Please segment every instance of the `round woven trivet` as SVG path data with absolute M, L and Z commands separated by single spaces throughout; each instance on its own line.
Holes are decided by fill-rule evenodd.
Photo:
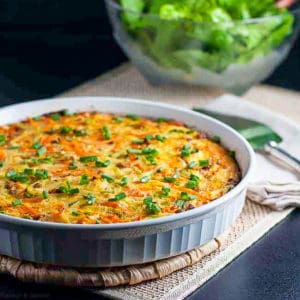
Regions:
M 219 249 L 226 237 L 227 233 L 221 236 L 212 240 L 198 248 L 177 256 L 145 264 L 141 265 L 129 266 L 116 268 L 97 268 L 93 269 L 71 268 L 49 265 L 39 264 L 21 261 L 7 256 L 0 255 L 0 273 L 5 274 L 9 274 L 22 281 L 76 287 L 110 287 L 122 285 L 132 285 L 150 280 L 164 277 L 176 271 L 192 265 L 198 262 L 204 257 Z

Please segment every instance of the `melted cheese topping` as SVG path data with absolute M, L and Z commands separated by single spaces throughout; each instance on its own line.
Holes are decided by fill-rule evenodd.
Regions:
M 74 113 L 61 112 L 26 119 L 28 120 L 0 127 L 0 212 L 8 215 L 42 221 L 88 224 L 128 222 L 170 215 L 198 207 L 222 196 L 240 181 L 240 172 L 231 152 L 223 148 L 219 143 L 219 138 L 208 139 L 204 133 L 196 131 L 179 122 L 161 119 L 153 120 L 131 116 L 118 116 L 93 112 Z

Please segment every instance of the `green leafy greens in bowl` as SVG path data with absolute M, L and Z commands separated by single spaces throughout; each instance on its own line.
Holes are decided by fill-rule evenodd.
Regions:
M 264 57 L 282 44 L 293 31 L 294 17 L 288 10 L 277 8 L 275 0 L 140 0 L 120 0 L 119 4 L 123 10 L 121 16 L 123 25 L 131 36 L 138 40 L 143 49 L 160 67 L 179 69 L 190 73 L 194 67 L 200 67 L 221 74 L 232 64 L 245 64 L 257 57 Z

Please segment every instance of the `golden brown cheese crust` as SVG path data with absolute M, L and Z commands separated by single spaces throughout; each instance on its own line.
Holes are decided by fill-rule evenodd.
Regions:
M 26 121 L 0 127 L 0 212 L 8 215 L 42 221 L 88 224 L 128 222 L 169 215 L 198 207 L 222 196 L 240 181 L 240 172 L 231 152 L 221 146 L 217 137 L 212 140 L 208 139 L 205 134 L 196 131 L 179 122 L 161 119 L 155 120 L 132 116 L 118 116 L 93 112 L 87 112 L 71 114 L 60 112 L 27 119 Z

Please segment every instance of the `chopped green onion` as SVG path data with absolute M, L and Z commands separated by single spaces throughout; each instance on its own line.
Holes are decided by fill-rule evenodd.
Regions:
M 42 169 L 40 170 L 36 170 L 35 173 L 35 177 L 38 179 L 47 179 L 49 175 L 48 170 Z
M 188 201 L 193 200 L 197 198 L 195 195 L 190 195 L 186 192 L 181 192 L 180 199 L 183 200 Z
M 96 199 L 93 193 L 89 193 L 87 196 L 88 202 L 87 200 L 88 205 L 91 205 L 95 203 L 96 201 Z
M 44 190 L 42 193 L 42 195 L 43 199 L 47 199 L 48 197 L 48 192 Z
M 85 136 L 87 135 L 87 132 L 83 129 L 79 130 L 75 129 L 73 131 L 74 135 L 78 137 Z
M 145 138 L 147 141 L 148 142 L 149 142 L 154 138 L 153 135 L 150 134 L 145 137 Z
M 119 201 L 127 197 L 127 195 L 123 192 L 120 193 L 116 195 L 115 196 L 115 197 L 109 199 L 109 201 Z
M 185 145 L 182 147 L 181 154 L 184 158 L 185 157 L 189 156 L 190 154 L 191 145 Z
M 78 168 L 74 161 L 69 165 L 69 170 L 74 170 Z
M 135 116 L 136 115 L 127 114 L 126 117 L 127 118 L 132 120 L 135 121 L 139 120 L 139 117 Z
M 190 169 L 194 168 L 197 164 L 197 162 L 196 161 L 192 161 L 188 164 L 188 168 Z
M 37 152 L 38 156 L 40 156 L 46 153 L 47 149 L 44 147 L 40 147 L 42 148 L 39 148 Z
M 101 177 L 111 183 L 114 182 L 114 178 L 110 176 L 103 174 Z
M 61 127 L 60 128 L 60 133 L 63 134 L 67 134 L 71 132 L 72 130 L 72 128 L 71 127 L 63 126 Z
M 123 118 L 121 117 L 115 116 L 114 119 L 116 122 L 121 123 L 123 120 Z
M 3 167 L 4 166 L 4 162 L 2 161 L 0 161 L 0 167 Z
M 12 181 L 16 181 L 24 183 L 28 181 L 29 181 L 29 177 L 26 174 L 22 173 L 17 173 L 16 171 L 12 170 L 11 170 L 6 173 L 6 178 L 12 180 Z
M 200 179 L 199 177 L 193 174 L 191 174 L 188 183 L 187 181 L 186 187 L 191 188 L 189 189 L 194 189 L 199 185 Z
M 187 204 L 187 202 L 183 200 L 176 200 L 175 203 L 175 205 L 181 209 L 184 209 Z
M 66 194 L 72 194 L 79 193 L 79 189 L 77 188 L 71 188 L 69 181 L 67 181 L 66 184 L 66 186 L 61 186 L 59 187 L 59 191 Z
M 90 181 L 88 176 L 89 175 L 86 174 L 82 175 L 80 179 L 80 183 L 81 185 L 85 185 L 89 184 Z
M 110 164 L 111 163 L 110 160 L 107 160 L 103 162 L 99 161 L 96 161 L 95 163 L 96 167 L 108 167 Z
M 142 154 L 150 154 L 154 156 L 157 156 L 158 155 L 158 151 L 156 149 L 150 148 L 144 148 L 146 149 L 142 149 Z
M 144 143 L 144 140 L 142 139 L 134 139 L 133 142 L 133 144 L 135 144 L 139 145 Z
M 127 149 L 127 153 L 130 154 L 140 154 L 143 152 L 139 149 Z
M 4 134 L 0 134 L 0 146 L 4 145 L 6 141 L 6 138 Z
M 34 170 L 33 169 L 29 169 L 27 168 L 25 169 L 24 169 L 23 173 L 27 175 L 33 175 L 34 174 Z
M 149 177 L 151 176 L 145 176 L 141 178 L 140 181 L 141 183 L 145 183 L 149 182 L 151 178 Z
M 166 122 L 166 118 L 160 117 L 161 118 L 157 118 L 156 121 L 156 122 L 163 123 L 161 122 Z
M 165 142 L 166 138 L 158 134 L 155 136 L 156 140 L 157 140 L 161 142 Z
M 120 183 L 122 186 L 126 186 L 128 183 L 128 178 L 127 177 L 123 177 L 120 182 Z
M 209 160 L 199 160 L 199 166 L 201 167 L 205 167 L 209 166 Z
M 144 203 L 146 207 L 147 212 L 151 214 L 155 214 L 160 212 L 161 210 L 160 206 L 157 204 L 153 202 L 153 198 L 151 197 L 147 197 L 144 199 Z
M 175 173 L 177 174 L 173 174 L 175 175 L 171 177 L 168 176 L 164 177 L 164 180 L 167 182 L 175 182 L 176 180 L 177 178 L 178 180 L 179 174 L 180 173 Z
M 14 201 L 12 201 L 12 205 L 14 206 L 18 206 L 23 204 L 22 199 L 18 199 Z
M 80 157 L 79 161 L 80 159 L 80 162 L 88 163 L 86 162 L 96 162 L 98 160 L 97 156 L 82 156 L 84 157 Z
M 108 127 L 106 125 L 104 128 L 103 126 L 102 132 L 103 130 L 103 135 L 105 140 L 110 140 L 111 138 L 111 133 Z
M 171 189 L 168 187 L 162 187 L 162 195 L 166 197 L 169 196 Z
M 220 143 L 221 139 L 220 136 L 215 135 L 212 139 L 215 143 Z
M 150 162 L 151 165 L 157 165 L 157 163 L 154 156 L 152 155 L 148 155 L 144 157 L 146 158 L 145 159 Z
M 42 144 L 40 142 L 36 142 L 32 144 L 32 148 L 37 150 L 42 147 Z
M 59 121 L 60 119 L 60 115 L 56 113 L 51 115 L 50 114 L 51 119 L 55 121 Z
M 32 118 L 34 121 L 38 121 L 41 120 L 41 116 L 34 116 L 36 117 L 32 117 Z
M 80 216 L 80 213 L 75 211 L 72 211 L 72 215 L 75 216 Z

